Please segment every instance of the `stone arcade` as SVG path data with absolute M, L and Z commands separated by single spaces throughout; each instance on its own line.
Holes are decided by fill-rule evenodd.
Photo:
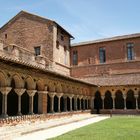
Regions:
M 109 113 L 111 109 L 115 113 L 124 113 L 128 110 L 133 113 L 139 113 L 140 105 L 140 70 L 139 72 L 140 64 L 140 34 L 136 34 L 132 35 L 113 38 L 92 42 L 81 43 L 70 46 L 70 40 L 74 37 L 70 34 L 57 23 L 51 20 L 43 18 L 39 16 L 28 13 L 24 11 L 21 11 L 5 25 L 0 28 L 0 107 L 0 114 L 3 119 L 9 116 L 20 116 L 38 114 L 63 114 L 63 112 L 79 113 L 92 110 L 93 114 L 98 108 L 101 113 Z M 125 48 L 126 43 L 134 43 L 127 47 L 132 47 L 127 53 L 133 57 L 132 51 L 136 44 L 135 53 L 135 59 L 130 60 L 131 56 L 125 55 L 123 59 L 116 51 L 116 54 L 112 51 L 113 49 L 109 49 L 113 56 L 107 57 L 105 51 L 106 46 L 110 46 L 114 44 L 114 50 L 116 44 Z M 125 57 L 128 57 L 129 61 L 126 61 Z M 120 53 L 127 51 L 125 49 Z M 99 49 L 102 47 L 103 45 L 103 49 Z M 98 55 L 98 49 L 100 50 Z M 125 62 L 122 62 L 124 58 Z M 91 50 L 93 51 L 91 55 Z

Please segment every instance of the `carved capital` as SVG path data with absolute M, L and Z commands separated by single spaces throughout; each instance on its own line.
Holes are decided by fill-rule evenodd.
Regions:
M 28 95 L 30 96 L 34 96 L 37 91 L 38 90 L 27 90 Z
M 1 87 L 0 89 L 1 93 L 6 95 L 11 91 L 12 87 Z
M 64 93 L 56 93 L 56 95 L 58 98 L 62 97 Z
M 48 92 L 48 94 L 52 99 L 56 94 L 56 92 Z
M 20 96 L 24 93 L 26 89 L 14 89 L 15 92 Z

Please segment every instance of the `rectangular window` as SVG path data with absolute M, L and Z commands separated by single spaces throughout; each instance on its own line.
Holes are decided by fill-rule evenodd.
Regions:
M 73 51 L 73 65 L 78 65 L 78 52 L 77 51 Z
M 37 56 L 41 54 L 41 52 L 40 54 L 41 48 L 40 46 L 36 46 L 38 47 L 34 47 L 36 57 Z
M 56 41 L 56 48 L 59 49 L 59 41 Z
M 106 55 L 105 48 L 99 48 L 99 55 L 100 63 L 105 63 L 106 61 Z
M 134 44 L 132 43 L 128 43 L 127 46 L 127 60 L 133 60 L 134 58 Z

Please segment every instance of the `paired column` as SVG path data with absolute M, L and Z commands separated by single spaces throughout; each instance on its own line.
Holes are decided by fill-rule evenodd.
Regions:
M 83 101 L 83 110 L 85 110 L 85 102 L 86 98 L 84 96 Z
M 8 116 L 7 113 L 7 96 L 9 92 L 10 92 L 12 88 L 10 87 L 1 87 L 0 90 L 2 94 L 2 117 L 7 117 Z
M 54 113 L 54 96 L 57 94 L 54 92 L 49 92 L 50 100 L 50 113 Z
M 113 108 L 111 109 L 115 110 L 115 95 L 112 95 L 113 104 Z
M 69 96 L 70 100 L 70 111 L 72 111 L 72 99 L 74 95 L 72 94 L 67 95 Z
M 91 110 L 94 110 L 94 98 L 96 97 L 92 96 L 90 100 L 90 106 Z
M 123 94 L 124 102 L 124 110 L 126 110 L 126 94 Z
M 135 96 L 136 102 L 136 108 L 138 111 L 138 99 L 139 95 L 137 93 L 133 96 Z
M 37 91 L 38 90 L 27 90 L 27 92 L 29 96 L 29 113 L 30 115 L 34 114 L 33 111 L 33 104 L 34 106 L 33 100 L 34 102 L 33 98 L 35 94 Z
M 83 96 L 81 94 L 79 97 L 80 102 L 79 106 L 79 110 L 81 110 L 81 104 L 82 104 L 81 100 Z
M 60 109 L 61 102 L 61 98 L 63 95 L 63 93 L 57 93 L 56 95 L 58 98 L 58 112 L 61 112 L 61 107 Z
M 26 89 L 15 89 L 13 90 L 17 93 L 18 97 L 18 111 L 17 115 L 21 115 L 20 116 L 22 115 L 21 110 L 21 97 L 23 93 L 24 93 Z

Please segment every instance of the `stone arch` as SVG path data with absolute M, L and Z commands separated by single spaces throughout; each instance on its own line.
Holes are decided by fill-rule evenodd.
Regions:
M 95 94 L 94 104 L 94 108 L 97 109 L 97 113 L 99 113 L 99 110 L 102 109 L 102 103 L 101 94 L 98 90 Z
M 136 109 L 136 100 L 134 96 L 134 91 L 130 89 L 129 91 L 128 89 L 126 100 L 126 108 L 129 109 Z
M 66 85 L 64 84 L 62 84 L 62 91 L 63 93 L 67 93 L 68 91 L 68 89 Z
M 111 95 L 111 93 L 108 89 L 105 93 L 104 104 L 104 108 L 107 109 L 112 109 L 113 107 L 113 101 Z
M 36 84 L 31 76 L 28 76 L 25 80 L 25 88 L 29 90 L 33 90 L 36 89 Z
M 117 90 L 115 94 L 115 108 L 118 109 L 124 109 L 124 103 L 123 94 L 121 90 Z
M 60 83 L 59 82 L 56 86 L 56 92 L 58 93 L 62 93 L 62 87 Z
M 48 83 L 48 91 L 53 92 L 55 92 L 56 88 L 55 83 L 51 81 Z
M 24 88 L 24 82 L 20 75 L 18 74 L 14 74 L 12 77 L 11 81 L 11 85 L 14 85 L 14 88 Z
M 45 85 L 44 80 L 38 80 L 36 83 L 36 89 L 39 91 L 44 91 L 45 89 Z
M 8 77 L 4 72 L 0 71 L 0 87 L 4 87 L 8 85 Z

